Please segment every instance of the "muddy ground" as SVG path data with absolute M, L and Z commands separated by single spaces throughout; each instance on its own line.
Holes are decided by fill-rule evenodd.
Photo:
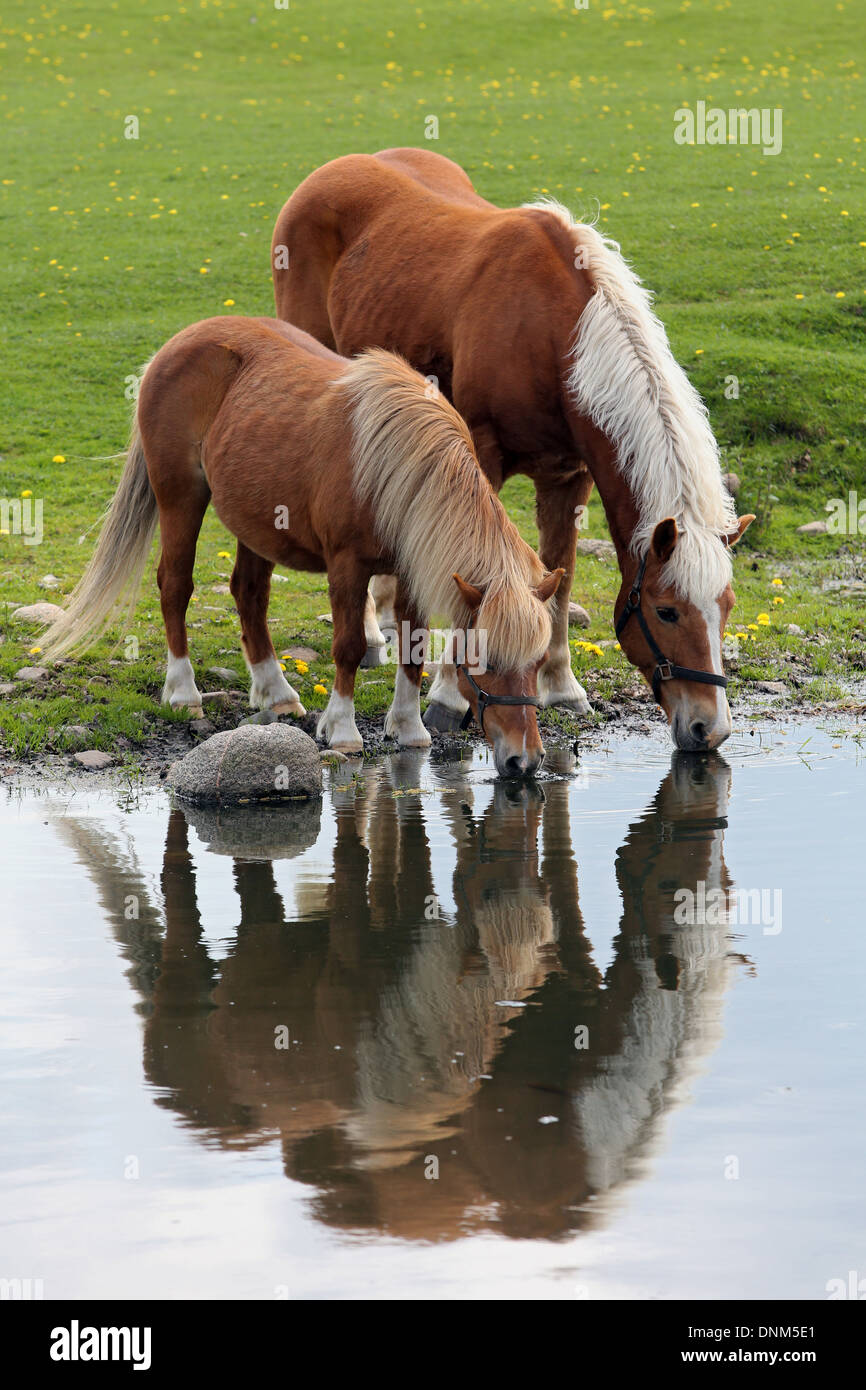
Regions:
M 28 759 L 14 759 L 0 753 L 0 785 L 19 788 L 61 783 L 71 788 L 134 786 L 140 789 L 160 787 L 173 763 L 214 733 L 235 727 L 241 722 L 272 723 L 274 715 L 250 716 L 242 692 L 233 692 L 234 702 L 203 719 L 157 727 L 138 745 L 119 739 L 111 766 L 96 770 L 83 769 L 73 752 L 43 752 Z M 641 693 L 622 700 L 593 699 L 590 716 L 574 716 L 557 711 L 540 711 L 539 724 L 545 748 L 572 751 L 576 756 L 609 745 L 613 738 L 643 735 L 662 745 L 670 741 L 667 721 L 648 694 Z M 849 728 L 862 727 L 866 735 L 866 686 L 853 691 L 844 702 L 793 703 L 788 695 L 765 693 L 731 703 L 735 734 L 778 724 L 794 725 L 835 720 Z M 434 734 L 430 757 L 436 760 L 458 760 L 483 740 L 474 722 L 468 730 L 450 735 Z M 364 757 L 370 758 L 397 751 L 397 742 L 384 734 L 384 717 L 357 714 L 356 721 L 365 743 Z M 288 719 L 315 739 L 317 713 L 310 713 L 298 721 Z M 323 756 L 328 752 L 324 744 L 319 743 Z

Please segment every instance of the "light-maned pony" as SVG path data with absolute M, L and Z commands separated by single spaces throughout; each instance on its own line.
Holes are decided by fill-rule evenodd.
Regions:
M 546 605 L 562 576 L 550 574 L 511 523 L 479 467 L 468 428 L 445 398 L 430 395 L 425 380 L 394 354 L 372 350 L 351 363 L 277 320 L 219 317 L 183 329 L 158 352 L 144 372 L 126 465 L 89 567 L 44 642 L 49 656 L 83 648 L 111 623 L 124 603 L 131 614 L 157 522 L 163 547 L 157 575 L 168 646 L 164 702 L 200 712 L 201 701 L 189 655 L 185 617 L 192 593 L 196 542 L 209 501 L 239 544 L 230 586 L 239 612 L 253 706 L 302 716 L 306 712 L 277 660 L 266 621 L 271 577 L 275 564 L 327 573 L 334 627 L 335 683 L 317 731 L 334 748 L 356 753 L 364 746 L 354 718 L 354 677 L 371 639 L 367 591 L 372 574 L 384 570 L 396 574 L 401 639 L 395 691 L 385 728 L 404 746 L 427 746 L 431 737 L 421 721 L 419 697 L 423 658 L 417 639 L 431 612 L 444 612 L 458 632 L 473 626 L 486 637 L 485 666 L 473 671 L 474 687 L 461 672 L 461 687 L 475 710 L 480 688 L 491 700 L 483 727 L 502 775 L 530 773 L 544 756 L 535 715 L 537 671 L 550 643 L 550 620 Z
M 624 622 L 622 650 L 652 686 L 680 748 L 694 751 L 718 746 L 731 729 L 722 662 L 722 633 L 733 603 L 730 550 L 751 518 L 738 519 L 721 477 L 718 450 L 703 403 L 673 356 L 649 296 L 612 241 L 553 201 L 503 210 L 480 198 L 462 168 L 429 150 L 396 149 L 338 158 L 309 175 L 278 216 L 272 244 L 277 313 L 348 356 L 374 345 L 399 352 L 445 391 L 470 426 L 481 464 L 496 491 L 513 473 L 526 473 L 535 483 L 540 556 L 549 570 L 564 570 L 556 597 L 551 647 L 538 679 L 543 702 L 586 711 L 587 699 L 570 666 L 567 607 L 574 573 L 576 536 L 594 482 L 598 487 L 623 580 L 613 613 L 621 620 L 637 584 L 641 617 Z M 447 729 L 466 707 L 455 670 L 442 662 L 424 722 Z

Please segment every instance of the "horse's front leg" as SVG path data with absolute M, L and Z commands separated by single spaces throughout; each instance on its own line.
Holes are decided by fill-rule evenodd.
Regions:
M 254 708 L 302 716 L 306 713 L 298 693 L 287 681 L 276 656 L 267 623 L 267 613 L 273 564 L 259 556 L 239 542 L 230 587 L 240 617 L 242 648 L 251 677 L 250 704 Z
M 593 485 L 591 476 L 585 468 L 579 466 L 566 479 L 552 483 L 536 476 L 536 512 L 539 534 L 539 555 L 549 572 L 562 567 L 565 572 L 551 605 L 552 637 L 547 657 L 538 674 L 538 691 L 544 706 L 564 706 L 579 714 L 589 713 L 590 706 L 586 693 L 573 674 L 568 639 L 568 610 L 575 568 L 577 533 Z
M 354 691 L 356 673 L 367 649 L 364 621 L 369 576 L 351 555 L 338 555 L 328 562 L 328 579 L 334 630 L 332 649 L 336 670 L 333 690 L 317 724 L 317 736 L 335 750 L 348 754 L 363 752 L 363 740 L 355 722 Z
M 421 718 L 420 707 L 420 686 L 427 643 L 427 632 L 416 611 L 402 582 L 398 581 L 395 599 L 395 619 L 399 642 L 399 659 L 395 680 L 394 697 L 385 721 L 385 734 L 396 737 L 401 747 L 425 748 L 431 744 L 431 737 Z

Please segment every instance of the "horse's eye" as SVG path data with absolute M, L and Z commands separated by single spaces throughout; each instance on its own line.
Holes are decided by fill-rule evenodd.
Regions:
M 666 623 L 677 623 L 679 616 L 677 610 L 670 608 L 657 608 L 656 613 L 660 620 Z

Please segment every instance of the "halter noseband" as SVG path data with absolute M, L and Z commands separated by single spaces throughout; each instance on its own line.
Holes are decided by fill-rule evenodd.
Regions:
M 725 688 L 729 682 L 725 676 L 682 667 L 672 662 L 664 655 L 653 636 L 641 610 L 641 590 L 646 570 L 648 551 L 641 561 L 626 603 L 615 626 L 615 632 L 618 639 L 632 615 L 636 616 L 639 626 L 656 661 L 656 665 L 652 675 L 652 689 L 656 702 L 661 704 L 660 693 L 662 683 L 669 680 L 678 679 L 713 685 Z
M 457 670 L 463 673 L 475 693 L 477 701 L 478 719 L 480 730 L 484 734 L 484 718 L 487 707 L 491 705 L 507 705 L 512 706 L 527 705 L 540 706 L 541 702 L 539 696 L 523 695 L 498 695 L 483 690 L 472 677 L 466 665 L 458 664 Z M 460 725 L 461 730 L 467 729 L 473 718 L 471 704 L 464 715 Z M 468 625 L 467 632 L 474 626 L 474 620 Z
M 501 695 L 488 692 L 482 689 L 473 678 L 466 666 L 460 664 L 457 669 L 463 673 L 476 695 L 477 700 L 478 720 L 482 734 L 484 734 L 484 717 L 487 707 L 491 705 L 508 705 L 512 706 L 527 705 L 540 706 L 541 702 L 540 697 L 528 695 Z M 472 721 L 473 713 L 470 705 L 463 717 L 460 727 L 464 731 Z

